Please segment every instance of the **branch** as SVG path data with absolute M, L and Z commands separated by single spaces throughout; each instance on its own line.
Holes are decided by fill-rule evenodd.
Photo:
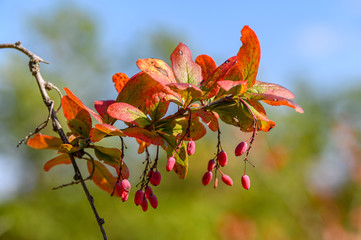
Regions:
M 16 42 L 15 44 L 0 44 L 0 48 L 12 48 L 17 50 L 27 55 L 30 59 L 29 63 L 29 67 L 30 71 L 35 78 L 37 82 L 40 92 L 44 102 L 48 109 L 50 118 L 51 118 L 54 132 L 57 132 L 61 139 L 64 144 L 68 144 L 69 143 L 67 138 L 57 117 L 57 112 L 53 109 L 54 101 L 48 96 L 47 90 L 53 88 L 57 89 L 54 85 L 44 80 L 40 72 L 39 62 L 49 63 L 22 46 L 20 42 Z M 86 185 L 78 166 L 76 162 L 73 154 L 69 154 L 69 157 L 73 166 L 75 174 L 73 178 L 81 183 L 83 190 L 86 195 L 94 214 L 103 236 L 104 240 L 106 240 L 107 236 L 103 227 L 104 221 L 99 215 L 94 204 L 94 199 L 90 193 Z

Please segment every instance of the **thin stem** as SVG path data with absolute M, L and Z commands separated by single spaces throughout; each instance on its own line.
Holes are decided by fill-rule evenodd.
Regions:
M 254 114 L 248 104 L 241 98 L 238 99 L 247 107 L 247 108 L 251 114 L 253 118 L 253 131 L 252 136 L 250 140 L 249 147 L 248 147 L 244 161 L 245 163 L 244 174 L 246 174 L 247 161 L 251 166 L 256 167 L 250 161 L 249 163 L 248 157 L 254 141 L 255 137 L 257 133 L 257 128 L 258 128 L 257 124 L 257 120 Z
M 57 132 L 61 139 L 64 144 L 68 144 L 69 143 L 67 138 L 57 117 L 57 112 L 53 109 L 54 102 L 49 96 L 47 92 L 48 88 L 53 85 L 45 81 L 40 73 L 40 69 L 39 62 L 49 63 L 22 46 L 20 42 L 16 42 L 15 44 L 0 44 L 0 48 L 12 48 L 17 50 L 25 54 L 30 58 L 29 63 L 29 67 L 30 71 L 35 78 L 39 88 L 42 97 L 44 102 L 48 109 L 51 118 L 54 132 Z M 75 181 L 80 181 L 81 185 L 95 216 L 104 240 L 107 240 L 107 236 L 105 231 L 103 227 L 104 219 L 100 218 L 96 208 L 94 204 L 94 199 L 90 193 L 87 187 L 77 164 L 75 158 L 73 154 L 68 154 L 75 172 L 74 178 Z

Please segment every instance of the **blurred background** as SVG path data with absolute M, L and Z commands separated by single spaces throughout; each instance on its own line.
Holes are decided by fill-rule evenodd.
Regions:
M 133 204 L 134 188 L 128 202 L 123 203 L 88 183 L 99 213 L 106 221 L 105 227 L 109 239 L 345 239 L 361 239 L 361 123 L 359 119 L 361 115 L 361 0 L 329 1 L 225 1 L 181 1 L 175 2 L 153 1 L 36 1 L 0 1 L 0 43 L 13 43 L 19 40 L 27 48 L 51 63 L 40 65 L 43 76 L 60 88 L 68 87 L 90 107 L 95 100 L 115 99 L 117 94 L 110 79 L 115 72 L 125 72 L 129 77 L 138 71 L 135 63 L 138 58 L 155 57 L 169 62 L 170 54 L 180 41 L 191 49 L 194 58 L 201 54 L 209 54 L 219 64 L 236 53 L 241 45 L 240 30 L 247 24 L 256 32 L 261 44 L 261 61 L 258 80 L 281 84 L 295 93 L 297 102 L 303 107 L 305 114 L 299 114 L 285 107 L 266 107 L 268 117 L 276 122 L 276 127 L 268 133 L 258 133 L 250 158 L 255 167 L 247 167 L 252 184 L 249 191 L 242 189 L 240 181 L 243 170 L 243 163 L 233 156 L 234 147 L 249 136 L 232 127 L 222 126 L 222 144 L 230 157 L 229 165 L 223 170 L 234 179 L 234 187 L 219 184 L 219 188 L 203 187 L 201 179 L 209 159 L 213 157 L 217 142 L 215 133 L 208 131 L 207 137 L 197 142 L 196 154 L 191 157 L 188 178 L 180 181 L 174 173 L 166 173 L 162 167 L 162 183 L 154 189 L 159 201 L 158 210 L 150 209 L 145 213 Z M 16 50 L 1 49 L 0 57 L 0 239 L 102 239 L 89 205 L 79 185 L 52 191 L 52 187 L 69 182 L 73 175 L 71 166 L 59 166 L 46 173 L 42 169 L 43 164 L 55 155 L 53 151 L 36 151 L 24 145 L 17 148 L 17 143 L 48 116 L 35 82 L 27 68 L 28 58 Z M 127 138 L 126 162 L 131 170 L 131 182 L 134 187 L 138 182 L 144 156 L 135 154 L 137 146 Z M 52 134 L 50 127 L 44 133 Z

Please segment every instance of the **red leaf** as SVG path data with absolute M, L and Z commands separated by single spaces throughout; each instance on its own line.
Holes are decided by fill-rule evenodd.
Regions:
M 144 72 L 164 86 L 170 83 L 176 83 L 176 82 L 172 69 L 163 61 L 159 59 L 151 58 L 147 58 L 149 59 L 139 59 L 137 60 L 137 64 L 138 68 Z
M 192 59 L 191 51 L 190 50 L 185 44 L 181 43 L 180 43 L 171 55 L 171 60 L 174 73 L 178 82 L 181 83 L 189 83 L 198 86 L 202 80 L 202 71 L 201 66 L 195 63 Z
M 52 168 L 57 165 L 64 164 L 71 164 L 71 161 L 68 154 L 63 153 L 56 157 L 48 161 L 44 164 L 43 168 L 45 171 L 49 171 Z
M 219 81 L 217 82 L 219 86 L 227 92 L 231 90 L 234 87 L 241 87 L 241 93 L 243 93 L 245 92 L 247 88 L 246 83 L 245 81 L 236 81 L 226 80 L 222 80 L 224 81 Z
M 127 103 L 122 102 L 118 102 L 113 104 L 108 107 L 108 112 L 110 116 L 119 120 L 137 125 L 138 126 L 143 127 L 150 124 L 150 122 L 146 115 L 141 111 L 133 106 Z
M 207 80 L 202 82 L 202 86 L 201 89 L 207 93 L 204 97 L 207 99 L 215 96 L 218 92 L 220 87 L 217 83 L 219 81 L 223 80 L 226 75 L 231 68 L 236 64 L 237 58 L 235 55 L 227 60 L 216 69 L 212 75 L 212 77 Z
M 28 140 L 27 145 L 33 148 L 38 149 L 58 149 L 63 142 L 62 141 L 60 138 L 41 134 L 40 132 L 39 134 L 35 134 L 33 137 Z
M 277 84 L 271 83 L 262 82 L 260 81 L 256 81 L 256 82 L 249 90 L 253 93 L 258 93 L 275 95 L 283 98 L 292 99 L 295 97 L 293 93 L 287 89 Z
M 164 86 L 155 80 L 147 74 L 143 72 L 140 72 L 132 77 L 126 84 L 118 96 L 116 102 L 124 102 L 133 105 L 134 107 L 138 107 L 146 101 L 146 99 L 150 99 L 153 94 L 160 93 L 171 94 L 177 96 L 177 94 L 172 91 L 166 86 Z
M 107 100 L 105 101 L 96 101 L 94 102 L 94 106 L 97 112 L 98 112 L 104 123 L 111 123 L 113 120 L 109 115 L 107 112 L 107 108 L 112 104 L 116 102 L 113 100 Z
M 124 73 L 117 73 L 112 76 L 112 80 L 114 83 L 114 85 L 118 93 L 120 93 L 122 89 L 129 79 L 129 77 Z
M 206 81 L 207 81 L 211 78 L 213 73 L 217 68 L 217 66 L 215 62 L 210 56 L 206 55 L 201 55 L 197 57 L 195 61 L 197 64 L 201 66 L 202 72 L 203 82 Z
M 69 107 L 73 107 L 75 102 L 75 104 L 79 107 L 82 108 L 89 112 L 95 119 L 101 123 L 102 123 L 102 120 L 100 116 L 92 110 L 84 105 L 81 100 L 72 93 L 68 88 L 64 88 L 65 92 L 67 93 L 67 97 L 71 99 L 74 103 L 69 106 Z M 62 110 L 64 111 L 64 115 L 66 115 L 66 112 L 71 110 L 69 108 L 66 110 Z M 70 118 L 66 117 L 68 120 L 72 118 Z M 64 97 L 63 98 L 64 100 Z M 64 106 L 63 107 L 64 109 Z
M 217 131 L 219 127 L 218 120 L 216 116 L 213 113 L 204 111 L 199 109 L 192 111 L 192 115 L 200 117 L 205 124 L 213 131 Z
M 149 143 L 155 145 L 160 145 L 164 144 L 163 139 L 155 133 L 142 128 L 136 127 L 131 127 L 122 130 L 124 134 L 130 137 L 138 138 L 139 139 L 147 143 Z
M 98 161 L 87 161 L 87 166 L 89 173 L 91 173 L 93 169 L 93 162 L 94 164 L 94 173 L 92 179 L 92 180 L 98 187 L 107 192 L 111 194 L 113 191 L 114 186 L 116 182 L 117 177 L 114 177 L 110 172 L 103 164 Z
M 243 77 L 242 81 L 243 80 L 247 81 L 247 86 L 249 87 L 253 86 L 256 80 L 260 59 L 260 46 L 259 41 L 256 35 L 252 29 L 245 25 L 241 32 L 242 35 L 241 40 L 243 44 L 239 51 L 237 55 L 237 63 Z

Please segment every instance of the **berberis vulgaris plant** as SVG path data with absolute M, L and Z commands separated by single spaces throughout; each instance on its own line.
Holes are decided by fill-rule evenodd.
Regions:
M 133 184 L 135 195 L 134 202 L 146 211 L 149 203 L 153 208 L 157 208 L 158 201 L 151 187 L 161 183 L 161 175 L 158 169 L 163 167 L 168 171 L 173 171 L 181 178 L 185 178 L 188 170 L 188 159 L 196 151 L 196 142 L 205 136 L 207 128 L 218 133 L 218 142 L 216 146 L 216 155 L 204 158 L 206 171 L 201 179 L 203 184 L 207 185 L 213 180 L 216 189 L 219 177 L 226 185 L 233 185 L 232 178 L 221 170 L 227 163 L 227 153 L 222 149 L 221 140 L 220 121 L 233 126 L 244 132 L 252 133 L 250 138 L 235 144 L 235 155 L 239 156 L 244 165 L 244 171 L 238 178 L 245 189 L 250 189 L 250 179 L 246 174 L 249 153 L 258 131 L 267 132 L 275 126 L 274 122 L 267 117 L 261 102 L 275 106 L 284 105 L 294 108 L 298 112 L 303 113 L 302 108 L 291 100 L 295 97 L 290 91 L 279 85 L 256 80 L 260 59 L 260 46 L 257 35 L 246 25 L 241 32 L 242 45 L 237 54 L 218 66 L 209 55 L 200 55 L 193 60 L 190 49 L 181 42 L 170 56 L 172 67 L 168 66 L 163 60 L 151 58 L 139 59 L 136 64 L 141 71 L 130 78 L 124 73 L 114 73 L 113 80 L 118 97 L 112 100 L 94 102 L 95 111 L 85 106 L 79 98 L 75 96 L 71 90 L 65 88 L 66 95 L 62 97 L 62 108 L 70 130 L 64 137 L 59 132 L 60 138 L 44 135 L 38 133 L 28 140 L 27 145 L 37 149 L 55 149 L 58 155 L 44 164 L 44 170 L 48 171 L 55 166 L 61 164 L 75 164 L 72 158 L 85 161 L 89 172 L 88 179 L 113 196 L 119 197 L 126 202 L 132 185 L 128 182 L 129 170 L 126 163 L 131 160 L 126 157 L 124 141 L 126 137 L 135 138 L 139 145 L 138 154 L 145 152 L 144 170 L 139 182 Z M 100 144 L 101 140 L 109 137 L 119 138 L 119 148 L 109 148 Z M 119 129 L 114 126 L 115 121 L 123 121 L 126 127 Z M 168 109 L 171 103 L 177 107 L 174 112 L 169 113 Z M 166 159 L 161 159 L 159 151 L 166 152 Z M 154 148 L 155 156 L 150 156 L 149 148 Z M 79 180 L 75 175 L 73 184 Z

